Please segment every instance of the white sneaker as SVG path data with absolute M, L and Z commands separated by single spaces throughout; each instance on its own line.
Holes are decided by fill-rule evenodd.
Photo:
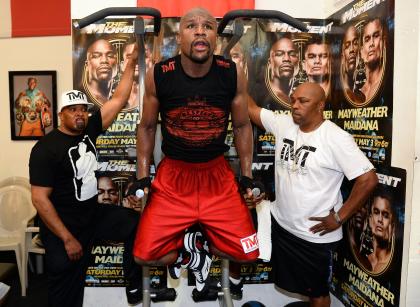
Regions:
M 200 252 L 204 251 L 208 253 L 209 252 L 208 241 L 206 240 L 201 232 L 187 232 L 184 237 L 184 247 L 187 251 L 192 252 Z
M 200 262 L 196 268 L 192 269 L 193 274 L 195 275 L 196 281 L 196 287 L 198 291 L 202 291 L 206 286 L 206 282 L 208 278 L 209 274 L 210 267 L 212 262 L 212 258 L 210 257 L 208 253 L 204 252 L 199 254 L 200 258 Z

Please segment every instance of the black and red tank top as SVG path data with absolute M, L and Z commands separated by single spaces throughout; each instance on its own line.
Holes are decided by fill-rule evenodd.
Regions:
M 237 85 L 237 76 L 235 63 L 220 56 L 213 56 L 213 61 L 209 72 L 203 77 L 195 78 L 188 76 L 182 68 L 180 55 L 155 64 L 154 75 L 157 97 L 160 103 L 159 109 L 162 122 L 162 150 L 165 155 L 171 158 L 188 162 L 203 162 L 208 161 L 222 154 L 230 148 L 225 143 L 232 100 L 236 96 Z

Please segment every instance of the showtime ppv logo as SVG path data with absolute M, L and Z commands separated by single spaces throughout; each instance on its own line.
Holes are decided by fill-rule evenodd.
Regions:
M 259 245 L 258 244 L 257 234 L 255 232 L 253 235 L 246 237 L 240 240 L 244 251 L 245 253 L 249 253 L 253 251 L 258 249 Z

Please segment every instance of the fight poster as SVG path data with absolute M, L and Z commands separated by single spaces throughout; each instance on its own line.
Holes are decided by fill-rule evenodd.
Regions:
M 334 69 L 337 73 L 335 83 L 333 102 L 333 118 L 340 127 L 352 134 L 357 144 L 374 165 L 391 165 L 392 133 L 393 103 L 393 72 L 394 28 L 395 24 L 394 17 L 394 0 L 383 0 L 369 1 L 354 1 L 330 17 L 341 30 L 343 34 L 336 40 L 334 48 Z
M 136 42 L 133 25 L 133 19 L 106 19 L 90 25 L 80 30 L 73 29 L 73 82 L 74 88 L 83 91 L 94 105 L 92 112 L 99 110 L 112 96 L 125 69 L 127 57 L 127 48 Z M 112 124 L 103 134 L 99 136 L 96 143 L 98 163 L 97 177 L 98 187 L 98 203 L 104 205 L 114 205 L 130 208 L 140 213 L 144 204 L 126 196 L 128 189 L 136 177 L 136 130 L 141 108 L 139 97 L 143 95 L 138 83 L 139 71 L 136 67 L 135 79 L 129 98 L 125 105 Z M 122 258 L 124 247 L 120 242 L 98 242 L 92 247 L 91 258 L 86 274 L 86 286 L 125 286 L 122 264 Z M 153 49 L 154 37 L 151 31 L 150 20 L 146 20 L 145 49 L 144 48 L 146 71 L 152 66 L 154 54 Z M 167 274 L 166 267 L 151 267 L 153 286 L 166 286 Z M 150 171 L 152 178 L 156 172 L 153 164 Z
M 97 242 L 100 244 L 92 246 L 90 261 L 90 265 L 86 271 L 85 286 L 95 287 L 99 286 L 103 287 L 108 286 L 117 286 L 121 287 L 127 285 L 124 276 L 123 267 L 122 269 L 124 247 L 122 243 L 114 242 Z
M 331 292 L 346 306 L 368 307 L 385 306 L 399 306 L 401 282 L 401 270 L 403 251 L 403 242 L 405 218 L 405 204 L 406 170 L 392 167 L 378 167 L 377 172 L 379 183 L 369 199 L 343 227 L 344 231 L 344 237 L 334 256 L 334 266 Z M 351 187 L 346 184 L 342 187 L 345 195 Z

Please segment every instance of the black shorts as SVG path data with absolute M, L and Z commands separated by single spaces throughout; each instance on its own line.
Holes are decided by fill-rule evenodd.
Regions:
M 338 242 L 326 243 L 315 243 L 304 240 L 295 236 L 279 226 L 276 220 L 272 216 L 272 255 L 271 260 L 274 270 L 274 283 L 279 287 L 290 292 L 297 293 L 314 298 L 329 295 L 329 287 L 332 276 L 332 270 L 333 254 Z

